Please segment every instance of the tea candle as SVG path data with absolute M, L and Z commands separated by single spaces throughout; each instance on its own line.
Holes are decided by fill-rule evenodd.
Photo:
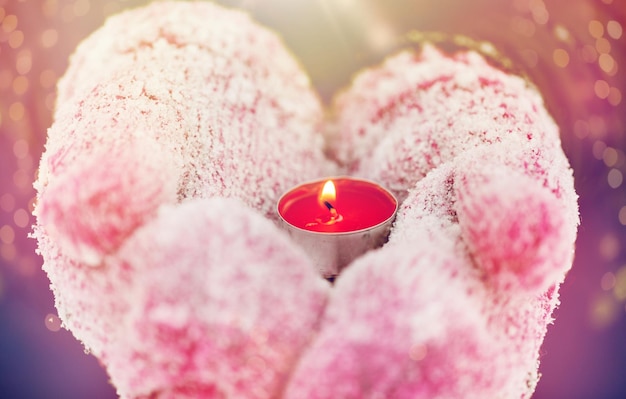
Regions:
M 308 253 L 323 276 L 330 279 L 335 276 L 351 261 L 368 250 L 381 246 L 386 240 L 398 207 L 397 201 L 393 195 L 376 183 L 366 180 L 347 177 L 336 177 L 301 184 L 284 194 L 278 202 L 278 213 L 284 227 L 294 240 Z

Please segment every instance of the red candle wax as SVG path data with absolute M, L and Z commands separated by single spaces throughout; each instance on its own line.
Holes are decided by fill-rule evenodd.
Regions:
M 397 208 L 397 201 L 389 192 L 378 185 L 369 181 L 345 177 L 330 178 L 335 191 L 323 188 L 329 180 L 320 180 L 300 185 L 283 195 L 278 204 L 278 211 L 281 217 L 288 223 L 298 228 L 315 232 L 338 233 L 353 232 L 370 228 L 378 225 L 388 220 L 394 215 Z

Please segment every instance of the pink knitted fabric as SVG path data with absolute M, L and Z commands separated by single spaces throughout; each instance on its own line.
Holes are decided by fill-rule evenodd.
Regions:
M 538 379 L 539 350 L 558 300 L 558 288 L 571 264 L 578 220 L 572 173 L 560 146 L 558 130 L 537 92 L 522 79 L 502 72 L 471 51 L 449 56 L 432 47 L 395 54 L 381 65 L 361 72 L 333 103 L 334 120 L 324 121 L 322 107 L 306 76 L 275 35 L 252 22 L 246 15 L 208 3 L 158 2 L 111 18 L 79 46 L 59 87 L 58 103 L 38 177 L 35 233 L 63 324 L 103 362 L 121 398 L 287 398 L 291 399 L 530 398 Z M 339 171 L 375 180 L 392 189 L 402 202 L 388 243 L 349 264 L 332 287 L 318 275 L 303 251 L 274 225 L 276 199 L 289 186 Z

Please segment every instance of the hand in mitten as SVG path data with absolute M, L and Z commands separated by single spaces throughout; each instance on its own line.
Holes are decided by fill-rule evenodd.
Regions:
M 540 99 L 521 79 L 499 72 L 472 53 L 448 57 L 429 47 L 420 57 L 408 52 L 391 58 L 381 67 L 361 73 L 352 87 L 339 97 L 335 155 L 355 174 L 385 182 L 404 200 L 387 246 L 360 259 L 343 272 L 332 292 L 317 338 L 298 365 L 286 394 L 290 398 L 528 398 L 537 383 L 538 352 L 557 300 L 557 288 L 571 264 L 577 221 L 576 201 L 570 169 L 558 145 L 557 128 L 544 110 Z

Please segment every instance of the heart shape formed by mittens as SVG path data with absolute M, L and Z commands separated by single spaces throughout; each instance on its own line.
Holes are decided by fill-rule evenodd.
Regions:
M 571 171 L 560 146 L 558 131 L 539 95 L 523 80 L 492 67 L 476 52 L 445 55 L 431 46 L 397 53 L 379 66 L 360 72 L 349 87 L 336 97 L 331 112 L 325 112 L 307 78 L 275 34 L 252 22 L 247 15 L 204 2 L 158 2 L 112 17 L 78 47 L 58 88 L 57 107 L 38 175 L 35 233 L 63 324 L 103 362 L 121 398 L 526 398 L 533 392 L 537 379 L 537 354 L 558 299 L 558 286 L 571 264 L 578 217 Z M 369 178 L 391 189 L 402 202 L 388 244 L 358 259 L 345 269 L 333 288 L 317 274 L 306 255 L 275 224 L 275 203 L 283 191 L 303 181 L 339 172 Z

